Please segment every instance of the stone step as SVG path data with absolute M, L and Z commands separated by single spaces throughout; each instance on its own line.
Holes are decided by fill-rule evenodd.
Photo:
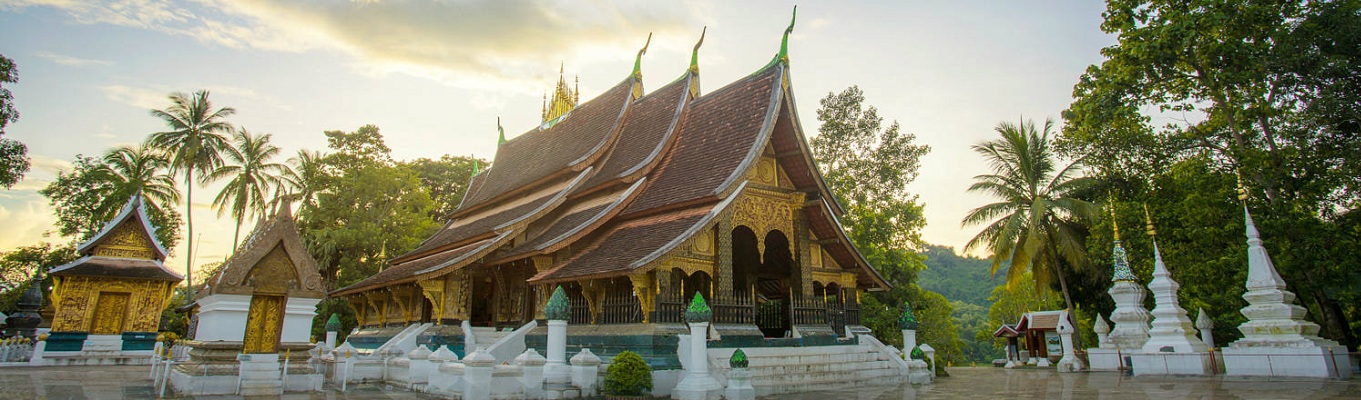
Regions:
M 839 364 L 790 365 L 780 366 L 772 366 L 760 368 L 750 368 L 753 379 L 757 379 L 768 376 L 780 376 L 796 374 L 818 374 L 848 372 L 867 370 L 878 370 L 882 369 L 891 370 L 893 367 L 889 361 L 874 361 L 874 362 Z
M 753 378 L 752 385 L 756 388 L 759 395 L 764 395 L 797 392 L 830 388 L 857 386 L 864 384 L 881 384 L 901 381 L 907 378 L 894 369 L 870 369 L 847 372 L 795 374 L 765 377 L 761 379 Z

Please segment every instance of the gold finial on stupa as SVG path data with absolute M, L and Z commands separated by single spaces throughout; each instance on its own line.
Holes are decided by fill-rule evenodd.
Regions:
M 560 63 L 560 77 L 550 101 L 545 94 L 545 107 L 543 117 L 543 122 L 547 123 L 557 119 L 573 110 L 578 103 L 579 98 L 577 95 L 578 90 L 574 90 L 566 84 L 564 75 L 565 69 L 564 65 Z M 579 76 L 578 81 L 579 86 Z

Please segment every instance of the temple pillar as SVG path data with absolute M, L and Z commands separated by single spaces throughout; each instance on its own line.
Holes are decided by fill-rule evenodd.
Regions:
M 544 312 L 551 294 L 552 287 L 548 285 L 538 285 L 535 289 L 534 301 L 535 306 L 533 319 L 540 320 L 546 320 Z M 536 273 L 541 273 L 545 271 L 553 265 L 553 255 L 540 255 L 532 257 L 532 263 Z
M 714 286 L 713 291 L 716 293 L 731 293 L 733 288 L 733 240 L 732 235 L 733 225 L 731 215 L 719 218 L 716 224 L 717 230 L 717 260 L 714 272 Z M 757 235 L 759 240 L 761 235 Z
M 790 277 L 799 285 L 803 297 L 808 298 L 813 295 L 812 274 L 812 258 L 810 234 L 807 219 L 802 212 L 795 211 L 793 239 L 795 250 L 794 255 L 797 268 L 793 272 L 795 276 Z

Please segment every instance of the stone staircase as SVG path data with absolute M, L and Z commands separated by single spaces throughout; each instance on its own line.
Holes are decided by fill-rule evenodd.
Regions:
M 841 387 L 894 384 L 906 382 L 908 371 L 886 353 L 864 345 L 846 345 L 785 348 L 743 348 L 749 359 L 749 369 L 757 396 L 766 396 Z M 711 366 L 723 369 L 726 376 L 727 358 L 713 357 L 711 352 Z M 728 355 L 732 351 L 723 351 Z

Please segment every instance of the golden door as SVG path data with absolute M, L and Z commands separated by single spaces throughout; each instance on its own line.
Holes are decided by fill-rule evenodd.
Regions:
M 100 292 L 97 298 L 95 310 L 90 329 L 90 333 L 99 335 L 116 334 L 122 333 L 130 294 L 122 292 Z
M 280 339 L 283 321 L 283 312 L 285 301 L 284 296 L 272 296 L 256 295 L 252 297 L 247 318 L 243 353 L 277 353 Z

